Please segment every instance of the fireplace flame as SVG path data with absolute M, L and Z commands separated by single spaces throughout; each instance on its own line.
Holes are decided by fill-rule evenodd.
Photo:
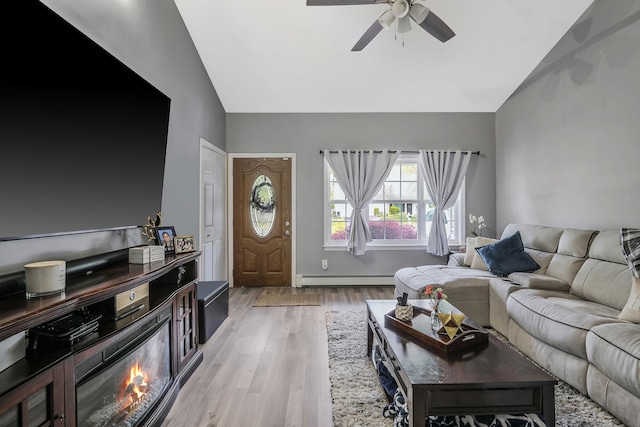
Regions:
M 122 412 L 125 413 L 129 413 L 137 407 L 147 390 L 149 381 L 148 377 L 140 367 L 138 362 L 136 361 L 135 365 L 131 367 L 128 377 L 124 382 L 125 386 L 123 391 Z
M 130 373 L 129 378 L 127 384 L 127 392 L 130 394 L 134 394 L 137 396 L 136 400 L 140 398 L 144 393 L 146 391 L 148 379 L 144 373 L 140 368 L 138 362 L 130 369 Z

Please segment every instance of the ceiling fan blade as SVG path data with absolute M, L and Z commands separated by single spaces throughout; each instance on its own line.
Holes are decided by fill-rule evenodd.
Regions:
M 423 29 L 429 33 L 434 37 L 444 43 L 456 35 L 447 24 L 446 24 L 436 15 L 433 12 L 429 11 L 426 17 L 423 21 L 418 23 Z
M 387 0 L 307 0 L 307 6 L 325 6 L 348 5 L 355 5 L 370 4 L 387 3 Z
M 383 28 L 379 21 L 377 19 L 357 42 L 351 50 L 352 51 L 360 51 L 370 43 L 375 37 Z

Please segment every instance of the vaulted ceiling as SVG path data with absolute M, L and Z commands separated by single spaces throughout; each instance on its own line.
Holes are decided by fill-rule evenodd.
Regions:
M 395 25 L 381 32 L 360 52 L 351 52 L 352 46 L 390 5 L 385 3 L 347 6 L 307 6 L 304 0 L 175 0 L 200 56 L 227 113 L 382 112 L 495 112 L 591 4 L 593 0 L 428 0 L 421 2 L 445 22 L 457 35 L 443 44 L 414 23 L 409 33 L 397 34 Z

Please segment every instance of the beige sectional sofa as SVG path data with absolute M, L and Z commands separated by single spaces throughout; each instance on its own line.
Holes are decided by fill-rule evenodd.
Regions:
M 470 317 L 502 333 L 523 352 L 549 371 L 591 398 L 629 426 L 640 427 L 640 324 L 618 319 L 619 314 L 627 302 L 631 292 L 632 274 L 623 255 L 620 243 L 620 231 L 599 231 L 568 229 L 511 223 L 503 230 L 502 239 L 519 231 L 526 251 L 541 268 L 532 272 L 515 272 L 505 277 L 497 277 L 487 271 L 470 268 L 464 264 L 464 254 L 453 255 L 446 266 L 432 266 L 412 267 L 399 270 L 394 277 L 397 294 L 409 293 L 410 297 L 419 298 L 427 285 L 442 286 L 452 302 Z

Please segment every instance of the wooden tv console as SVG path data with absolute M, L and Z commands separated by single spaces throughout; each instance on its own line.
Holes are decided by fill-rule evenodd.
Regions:
M 118 321 L 112 320 L 101 321 L 97 332 L 73 345 L 60 345 L 28 356 L 0 372 L 0 426 L 4 419 L 16 420 L 19 426 L 31 425 L 28 420 L 37 418 L 38 425 L 57 426 L 76 426 L 76 368 L 85 357 L 112 347 L 160 317 L 169 318 L 171 341 L 171 383 L 163 396 L 154 405 L 140 425 L 149 426 L 159 425 L 168 412 L 180 388 L 202 361 L 202 351 L 198 348 L 197 277 L 197 261 L 200 252 L 166 256 L 165 260 L 147 264 L 130 264 L 125 260 L 67 280 L 65 292 L 60 295 L 26 300 L 24 292 L 0 299 L 0 341 L 82 308 L 93 309 L 115 299 L 117 295 L 149 282 L 148 309 Z

